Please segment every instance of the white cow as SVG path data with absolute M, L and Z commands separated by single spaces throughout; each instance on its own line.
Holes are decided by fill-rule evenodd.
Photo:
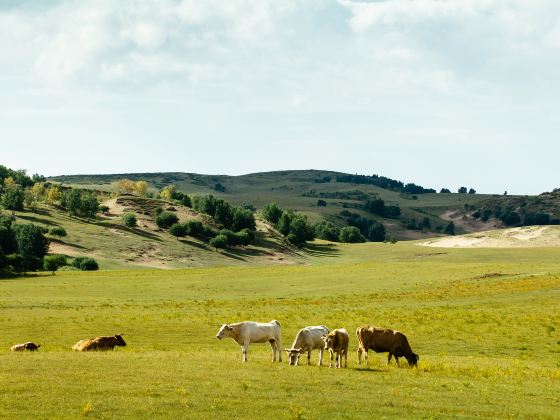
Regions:
M 308 365 L 310 365 L 310 360 L 312 349 L 319 349 L 319 360 L 318 365 L 322 366 L 324 343 L 321 336 L 329 334 L 329 329 L 325 326 L 308 326 L 299 331 L 290 349 L 284 349 L 288 353 L 289 363 L 291 365 L 298 365 L 300 356 L 306 352 L 308 355 Z
M 242 347 L 243 357 L 243 362 L 247 362 L 247 354 L 250 343 L 262 343 L 269 342 L 272 350 L 272 361 L 276 361 L 276 355 L 278 352 L 278 361 L 282 362 L 281 343 L 281 327 L 279 321 L 273 320 L 268 323 L 263 323 L 248 321 L 231 324 L 223 324 L 215 337 L 221 339 L 229 337 L 233 339 Z

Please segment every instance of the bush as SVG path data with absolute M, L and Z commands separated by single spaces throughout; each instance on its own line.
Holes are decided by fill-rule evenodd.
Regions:
M 327 206 L 327 202 L 325 200 L 319 199 L 318 201 L 317 199 L 317 203 L 316 205 L 318 206 L 325 207 Z
M 60 238 L 62 237 L 66 237 L 67 235 L 67 233 L 63 227 L 58 226 L 50 229 L 49 233 L 54 236 L 56 236 Z
M 184 225 L 186 230 L 186 234 L 190 236 L 197 237 L 202 235 L 204 230 L 204 227 L 202 222 L 197 220 L 188 220 Z
M 175 223 L 170 227 L 169 232 L 172 235 L 179 239 L 179 237 L 183 237 L 187 235 L 187 229 L 184 224 Z
M 271 203 L 264 206 L 261 212 L 264 219 L 273 224 L 274 224 L 278 223 L 283 212 L 282 211 L 278 206 L 278 205 L 274 203 Z
M 256 224 L 253 212 L 247 209 L 240 207 L 235 207 L 233 210 L 233 218 L 231 227 L 234 231 L 238 232 L 244 229 L 248 229 L 253 231 L 256 230 Z
M 161 228 L 166 229 L 178 222 L 178 218 L 176 214 L 168 211 L 162 211 L 156 218 L 156 224 Z
M 455 235 L 455 227 L 454 222 L 450 221 L 446 227 L 444 231 L 444 233 L 451 235 Z
M 45 256 L 48 250 L 49 243 L 43 234 L 40 227 L 30 223 L 30 224 L 15 225 L 13 228 L 18 248 L 18 253 L 22 255 L 24 258 L 31 257 L 41 258 Z
M 83 271 L 94 271 L 99 269 L 98 264 L 93 258 L 85 257 L 75 257 L 72 262 L 72 266 L 79 269 Z
M 126 227 L 135 227 L 137 224 L 137 219 L 135 214 L 131 212 L 129 212 L 122 215 L 122 219 Z
M 228 245 L 228 240 L 226 236 L 222 235 L 218 235 L 216 236 L 210 240 L 209 244 L 215 248 L 217 249 L 220 248 L 224 248 Z
M 67 264 L 66 257 L 63 255 L 51 255 L 44 257 L 44 258 L 43 262 L 45 271 L 51 271 L 54 276 L 54 272 L 58 270 L 58 268 L 66 265 Z
M 366 241 L 365 237 L 363 236 L 358 228 L 353 226 L 348 226 L 340 229 L 339 241 L 346 243 L 362 243 Z
M 315 236 L 321 239 L 325 240 L 334 241 L 338 241 L 340 232 L 340 229 L 331 222 L 324 220 L 314 225 Z

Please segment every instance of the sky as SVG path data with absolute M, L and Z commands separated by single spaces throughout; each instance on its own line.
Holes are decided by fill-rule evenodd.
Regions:
M 360 1 L 340 0 L 0 0 L 0 165 L 46 175 L 181 171 L 233 175 L 283 169 L 323 169 L 362 174 L 377 174 L 434 188 L 472 187 L 484 193 L 537 194 L 560 186 L 560 2 L 556 0 L 394 0 Z

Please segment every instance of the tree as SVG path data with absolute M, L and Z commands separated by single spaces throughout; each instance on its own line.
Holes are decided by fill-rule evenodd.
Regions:
M 338 241 L 339 239 L 340 229 L 331 222 L 324 220 L 314 225 L 315 236 L 321 239 L 331 241 Z
M 228 240 L 226 236 L 222 235 L 217 235 L 209 241 L 210 246 L 211 246 L 217 249 L 220 248 L 224 248 L 228 245 Z
M 366 241 L 366 240 L 357 227 L 353 226 L 347 226 L 340 229 L 339 240 L 340 242 L 349 243 L 362 243 Z
M 185 226 L 183 224 L 175 223 L 169 228 L 169 233 L 177 238 L 178 241 L 179 237 L 183 237 L 187 235 L 187 230 Z
M 173 185 L 169 185 L 165 187 L 160 191 L 160 198 L 161 198 L 168 201 L 172 200 L 175 192 L 177 188 Z
M 100 210 L 103 214 L 107 214 L 110 209 L 109 206 L 105 205 L 100 205 L 99 208 L 99 212 Z
M 12 215 L 17 211 L 22 211 L 25 197 L 25 194 L 22 186 L 17 184 L 12 184 L 8 183 L 8 186 L 5 185 L 4 191 L 2 197 L 2 206 L 8 210 L 12 210 Z
M 51 235 L 59 237 L 59 240 L 61 237 L 65 237 L 67 236 L 67 232 L 66 231 L 63 227 L 57 226 L 52 228 L 51 228 L 49 232 Z
M 144 197 L 145 197 L 148 189 L 148 185 L 146 181 L 137 181 L 134 185 L 134 189 L 139 196 Z
M 126 227 L 135 227 L 137 224 L 137 219 L 135 214 L 131 212 L 127 212 L 122 215 L 122 219 Z
M 31 189 L 31 192 L 33 197 L 33 201 L 36 203 L 43 201 L 45 198 L 46 193 L 46 189 L 43 182 L 36 182 Z
M 65 208 L 68 213 L 72 216 L 78 215 L 80 211 L 81 203 L 81 191 L 76 189 L 70 189 L 62 193 L 61 200 L 61 204 L 63 208 Z
M 92 192 L 85 192 L 81 194 L 80 203 L 79 214 L 84 217 L 88 219 L 95 218 L 97 213 L 99 210 L 99 203 L 96 194 Z
M 219 199 L 221 200 L 216 200 L 215 209 L 213 217 L 216 221 L 222 225 L 227 228 L 231 227 L 233 220 L 233 210 L 230 204 L 226 201 Z
M 178 222 L 178 218 L 176 214 L 168 211 L 162 211 L 156 218 L 156 223 L 160 228 L 164 228 L 164 229 L 168 228 L 174 224 Z
M 467 193 L 467 188 L 465 187 L 461 187 L 458 189 L 458 193 L 465 194 Z
M 431 223 L 429 218 L 428 217 L 424 217 L 420 225 L 421 228 L 425 228 L 427 229 L 431 228 Z
M 186 230 L 186 234 L 190 236 L 197 237 L 202 235 L 204 230 L 204 227 L 202 222 L 198 220 L 192 220 L 192 219 L 187 221 L 184 225 Z
M 192 201 L 189 195 L 186 194 L 185 193 L 181 199 L 181 203 L 183 206 L 191 208 L 192 206 Z
M 455 235 L 455 226 L 453 221 L 450 221 L 446 227 L 444 231 L 444 233 L 451 235 Z
M 59 188 L 55 186 L 51 186 L 47 191 L 46 196 L 46 200 L 49 205 L 53 205 L 61 199 L 61 194 Z
M 318 206 L 325 207 L 327 206 L 327 202 L 325 200 L 319 199 L 318 201 L 317 199 L 317 203 L 316 205 Z
M 112 184 L 116 192 L 120 194 L 127 193 L 129 194 L 134 192 L 136 188 L 136 184 L 134 181 L 127 179 L 122 179 L 114 182 Z
M 370 200 L 369 200 L 365 203 L 364 208 L 367 211 L 371 213 L 376 214 L 380 216 L 385 216 L 386 212 L 384 200 L 383 200 L 379 198 L 375 198 Z
M 279 208 L 277 204 L 273 203 L 272 203 L 265 205 L 261 211 L 263 218 L 274 225 L 278 223 L 282 215 L 283 211 Z
M 226 190 L 226 188 L 220 183 L 216 183 L 214 186 L 214 190 L 218 192 L 225 192 Z
M 54 275 L 55 271 L 57 271 L 59 267 L 65 266 L 67 264 L 66 257 L 63 255 L 49 255 L 44 257 L 44 269 L 47 271 L 52 271 L 52 275 Z
M 440 193 L 451 193 L 451 191 L 447 188 L 442 188 L 440 191 Z
M 468 192 L 468 194 L 476 194 L 476 190 L 472 188 L 470 188 Z
M 383 242 L 385 239 L 386 231 L 384 226 L 382 223 L 376 222 L 374 221 L 369 227 L 367 233 L 367 238 L 369 241 L 376 242 Z
M 232 229 L 237 232 L 238 232 L 244 229 L 248 229 L 252 231 L 256 230 L 256 224 L 254 214 L 250 210 L 240 207 L 234 207 L 233 212 Z

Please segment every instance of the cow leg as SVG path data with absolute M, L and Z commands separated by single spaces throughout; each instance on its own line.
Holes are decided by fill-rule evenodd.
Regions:
M 243 362 L 247 362 L 247 355 L 249 346 L 249 342 L 245 342 L 242 347 L 243 358 Z
M 358 347 L 357 354 L 357 360 L 359 366 L 361 363 L 362 351 L 361 347 Z
M 312 365 L 311 364 L 310 360 L 311 358 L 311 348 L 309 348 L 308 351 L 308 366 Z
M 276 344 L 274 340 L 269 340 L 269 343 L 271 347 L 272 353 L 272 362 L 275 362 L 276 358 L 276 353 L 277 349 Z
M 282 361 L 282 350 L 281 341 L 281 337 L 280 335 L 275 339 L 276 347 L 277 345 L 278 357 L 278 362 L 281 363 Z
M 346 350 L 344 351 L 345 363 L 345 368 L 347 368 L 347 363 L 348 351 Z
M 341 355 L 340 351 L 337 351 L 336 354 L 336 368 L 340 368 L 341 366 Z
M 323 350 L 324 350 L 322 346 L 319 350 L 319 359 L 318 366 L 322 366 L 323 356 Z
M 364 355 L 366 366 L 368 366 L 368 349 L 365 349 Z
M 399 358 L 396 356 L 394 356 L 396 361 L 397 366 L 399 366 Z
M 388 357 L 387 365 L 389 365 L 392 357 L 392 353 L 390 351 Z
M 330 349 L 329 348 L 330 359 L 329 368 L 332 368 L 333 357 L 333 353 L 335 353 Z

